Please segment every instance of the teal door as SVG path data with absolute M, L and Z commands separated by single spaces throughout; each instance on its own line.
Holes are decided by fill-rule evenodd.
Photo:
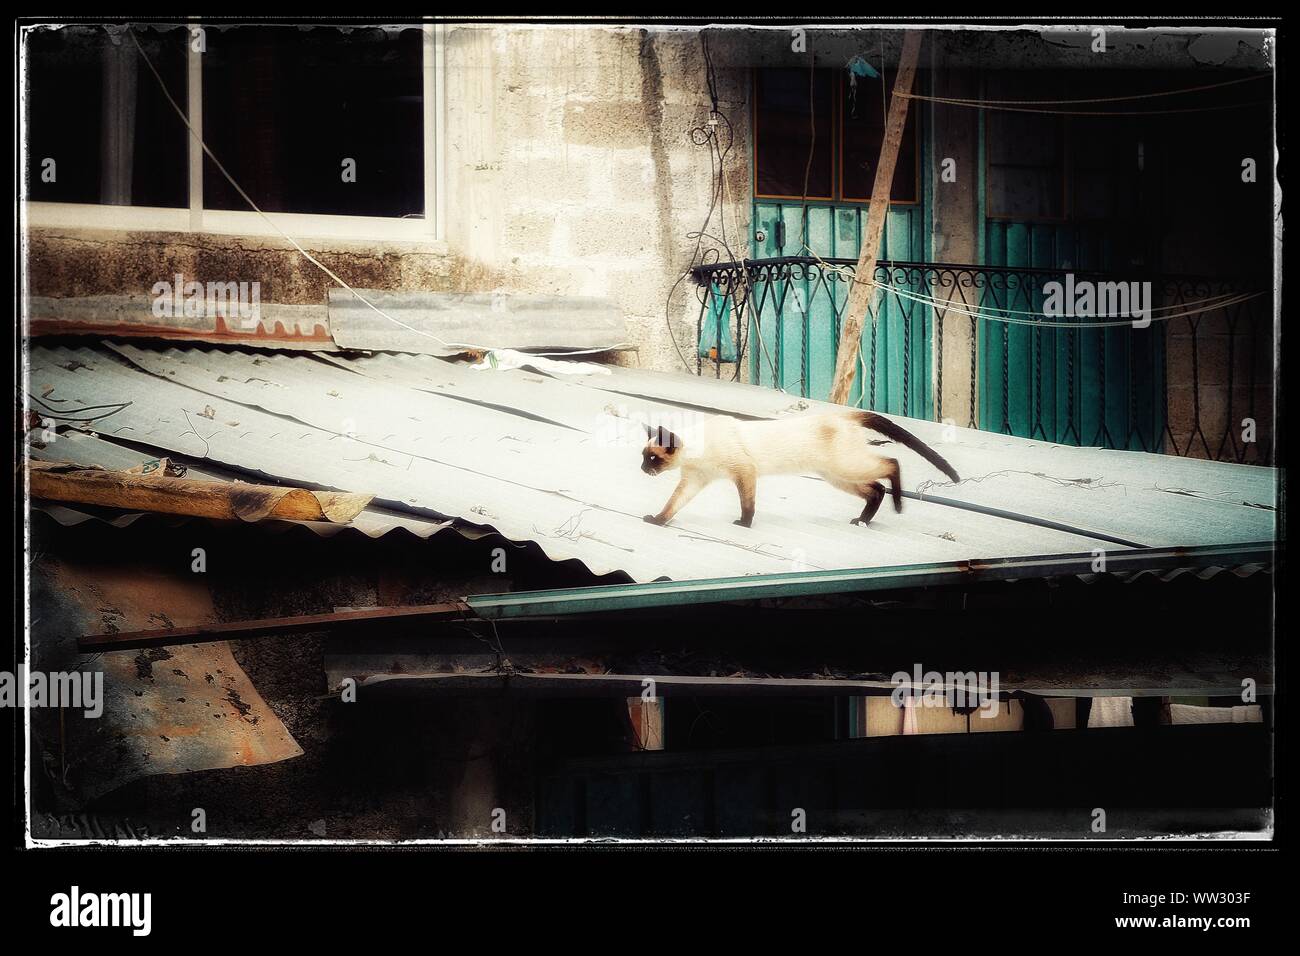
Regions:
M 893 70 L 850 73 L 842 68 L 812 71 L 755 71 L 753 127 L 754 170 L 751 247 L 757 278 L 749 292 L 747 364 L 751 382 L 780 388 L 792 395 L 827 400 L 834 376 L 841 323 L 865 225 L 886 121 L 886 92 L 894 82 Z M 890 293 L 877 293 L 863 325 L 858 366 L 849 402 L 854 405 L 907 416 L 931 417 L 933 403 L 930 310 L 904 295 L 923 279 L 919 273 L 877 270 L 876 281 L 890 281 Z M 931 113 L 920 105 L 911 111 L 899 153 L 879 260 L 924 261 L 928 256 L 930 182 L 927 138 L 921 134 Z M 808 121 L 816 103 L 815 138 Z
M 751 292 L 749 370 L 753 382 L 783 389 L 791 394 L 825 400 L 830 396 L 842 319 L 853 265 L 815 262 L 795 265 L 779 273 L 788 276 L 758 283 Z M 850 399 L 851 405 L 924 419 L 932 414 L 931 359 L 932 320 L 928 308 L 902 296 L 879 293 L 863 327 L 859 364 Z M 814 256 L 826 260 L 857 260 L 867 208 L 865 204 L 803 204 L 797 201 L 759 200 L 754 203 L 754 257 L 759 260 L 790 256 Z M 907 261 L 925 260 L 924 204 L 894 206 L 888 214 L 880 258 Z M 892 284 L 907 290 L 906 279 Z
M 1078 327 L 1036 328 L 1024 323 L 1043 313 L 1045 284 L 1073 274 L 1080 280 L 1131 280 L 1135 274 L 1127 257 L 1116 254 L 1121 242 L 1105 227 L 999 220 L 985 221 L 984 264 L 1012 270 L 988 275 L 982 312 L 1002 320 L 979 320 L 979 421 L 982 429 L 1058 443 L 1152 451 L 1161 451 L 1164 428 L 1164 324 L 1157 320 L 1143 330 L 1124 325 L 1098 328 L 1096 319 L 1077 319 Z M 1160 282 L 1151 285 L 1158 304 Z
M 1164 289 L 1153 273 L 1157 253 L 1152 198 L 1159 188 L 1144 160 L 1152 152 L 1149 129 L 1130 117 L 1087 117 L 1032 113 L 979 111 L 979 238 L 985 272 L 981 287 L 977 342 L 979 424 L 982 429 L 1057 443 L 1154 451 L 1161 450 L 1165 425 L 1165 325 L 1156 311 L 1148 327 L 1135 328 L 1121 316 L 1053 317 L 1060 327 L 1040 326 L 1048 282 L 1064 283 L 1068 274 L 1087 282 L 1150 282 L 1148 305 L 1160 308 Z M 1041 97 L 1074 89 L 1072 76 L 1046 73 L 1028 80 L 1024 71 L 987 74 L 983 93 L 996 100 Z

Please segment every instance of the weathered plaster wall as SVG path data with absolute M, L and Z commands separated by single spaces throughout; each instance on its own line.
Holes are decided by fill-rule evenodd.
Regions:
M 667 328 L 665 308 L 669 290 L 689 263 L 694 244 L 686 235 L 702 226 L 714 187 L 709 148 L 692 143 L 690 129 L 706 124 L 710 110 L 700 38 L 694 31 L 486 26 L 458 26 L 447 29 L 447 150 L 448 238 L 452 248 L 501 276 L 509 289 L 612 297 L 627 317 L 630 339 L 641 347 L 640 364 L 649 367 L 681 370 Z M 728 162 L 728 228 L 747 230 L 749 201 L 746 90 L 743 70 L 719 70 L 721 104 L 735 124 L 736 140 Z M 677 288 L 669 312 L 674 332 L 693 369 L 698 308 L 689 278 Z
M 979 259 L 979 162 L 978 111 L 937 103 L 933 105 L 933 119 L 925 133 L 933 135 L 932 164 L 927 173 L 932 179 L 932 247 L 934 261 L 950 263 L 977 263 Z M 977 423 L 975 364 L 971 358 L 974 337 L 971 317 L 948 311 L 942 319 L 942 346 L 938 333 L 934 337 L 936 351 L 942 349 L 936 360 L 936 392 L 941 398 L 941 417 L 963 427 Z M 938 63 L 932 78 L 934 95 L 944 97 L 974 97 L 979 95 L 979 74 L 970 70 L 945 70 L 942 65 L 943 49 L 937 44 L 931 55 Z M 955 182 L 943 181 L 944 161 L 951 159 Z M 960 287 L 950 291 L 954 305 L 962 308 Z
M 177 272 L 194 281 L 260 281 L 262 302 L 323 305 L 333 281 L 281 239 L 167 232 L 146 232 L 87 229 L 33 229 L 28 239 L 30 291 L 32 295 L 60 297 L 120 294 L 147 294 L 155 282 L 171 279 Z M 480 277 L 467 273 L 467 263 L 438 246 L 412 243 L 366 243 L 340 240 L 314 241 L 305 238 L 303 244 L 312 254 L 351 285 L 372 288 L 395 288 L 444 291 L 467 287 Z

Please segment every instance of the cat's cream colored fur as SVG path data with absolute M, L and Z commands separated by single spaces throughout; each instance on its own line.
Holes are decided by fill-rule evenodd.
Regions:
M 761 475 L 803 473 L 816 474 L 837 488 L 864 499 L 865 505 L 855 524 L 866 524 L 874 516 L 886 492 L 882 480 L 889 480 L 896 511 L 901 511 L 901 478 L 897 459 L 877 454 L 864 435 L 864 429 L 874 430 L 918 452 L 953 480 L 960 480 L 952 466 L 919 439 L 884 417 L 868 411 L 845 411 L 767 421 L 746 421 L 725 416 L 712 417 L 686 441 L 667 430 L 647 428 L 649 439 L 643 450 L 643 470 L 653 475 L 672 469 L 681 469 L 681 480 L 660 513 L 644 517 L 649 522 L 664 525 L 706 486 L 722 478 L 734 482 L 740 495 L 741 516 L 735 523 L 748 527 L 753 520 L 756 483 Z

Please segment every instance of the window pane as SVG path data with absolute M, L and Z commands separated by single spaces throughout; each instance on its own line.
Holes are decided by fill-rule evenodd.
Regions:
M 896 70 L 886 70 L 881 78 L 859 78 L 853 84 L 846 70 L 842 83 L 844 110 L 842 193 L 845 199 L 866 201 L 870 199 L 884 135 L 889 98 L 896 76 Z M 912 103 L 909 107 L 892 183 L 890 197 L 894 202 L 913 202 L 917 200 L 918 172 L 917 129 L 915 116 L 920 104 Z M 882 101 L 882 84 L 886 95 Z
M 1072 161 L 1073 217 L 1080 220 L 1137 219 L 1138 212 L 1139 152 L 1145 155 L 1142 131 L 1135 118 L 1117 117 L 1072 117 L 1070 130 L 1071 156 Z
M 1012 112 L 992 109 L 986 112 L 986 151 L 988 158 L 988 215 L 995 217 L 1018 219 L 1062 219 L 1065 215 L 1064 116 L 1048 114 Z M 1061 98 L 1063 86 L 1059 76 L 1048 72 L 1024 70 L 989 75 L 986 98 L 998 100 L 1033 100 Z
M 988 189 L 990 200 L 990 216 L 1017 219 L 1062 219 L 1061 179 L 1058 171 L 1025 167 L 990 166 L 988 174 Z
M 777 69 L 758 71 L 756 81 L 756 143 L 757 195 L 800 198 L 805 196 L 805 175 L 807 179 L 806 195 L 810 198 L 831 198 L 832 178 L 832 89 L 830 72 L 820 70 Z M 809 168 L 810 144 L 813 132 L 810 104 L 815 104 L 815 146 Z
M 1273 123 L 1271 82 L 1265 80 L 1196 93 L 1186 98 L 1190 105 L 1234 105 L 1232 109 L 1196 114 L 1172 115 L 1148 118 L 1143 130 L 1147 145 L 1145 185 L 1158 198 L 1166 259 L 1174 271 L 1251 275 L 1271 268 L 1275 224 L 1273 204 Z M 1207 82 L 1203 74 L 1187 73 L 1164 74 L 1161 81 L 1164 88 L 1178 88 Z M 1245 159 L 1255 160 L 1254 181 L 1243 179 Z M 1227 73 L 1211 78 L 1217 82 L 1251 74 Z
M 231 28 L 208 27 L 203 66 L 204 135 L 207 143 L 233 177 L 264 211 L 390 217 L 423 217 L 422 31 L 416 27 L 395 31 L 367 28 L 243 26 Z M 247 204 L 205 156 L 204 206 L 211 209 L 248 210 Z M 345 160 L 355 161 L 355 181 L 345 181 Z
M 187 132 L 129 37 L 97 26 L 70 26 L 57 29 L 39 29 L 26 34 L 29 199 L 38 201 L 167 207 L 188 206 Z M 186 92 L 186 35 L 179 29 L 160 32 L 137 28 L 137 39 L 183 109 Z

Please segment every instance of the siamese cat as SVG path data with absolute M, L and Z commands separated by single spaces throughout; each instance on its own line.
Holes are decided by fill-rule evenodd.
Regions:
M 889 480 L 895 511 L 902 511 L 900 466 L 897 459 L 876 455 L 863 434 L 863 429 L 873 430 L 914 450 L 955 482 L 961 480 L 951 465 L 926 444 L 890 420 L 872 412 L 856 410 L 765 421 L 745 421 L 725 416 L 712 417 L 688 443 L 666 428 L 645 426 L 649 439 L 642 452 L 642 470 L 652 476 L 671 469 L 680 469 L 682 478 L 659 514 L 643 516 L 645 521 L 662 526 L 710 483 L 724 478 L 735 483 L 740 496 L 741 516 L 734 523 L 748 528 L 753 521 L 757 478 L 762 475 L 812 472 L 837 488 L 865 500 L 863 511 L 850 523 L 864 526 L 873 519 L 886 494 L 881 480 Z

